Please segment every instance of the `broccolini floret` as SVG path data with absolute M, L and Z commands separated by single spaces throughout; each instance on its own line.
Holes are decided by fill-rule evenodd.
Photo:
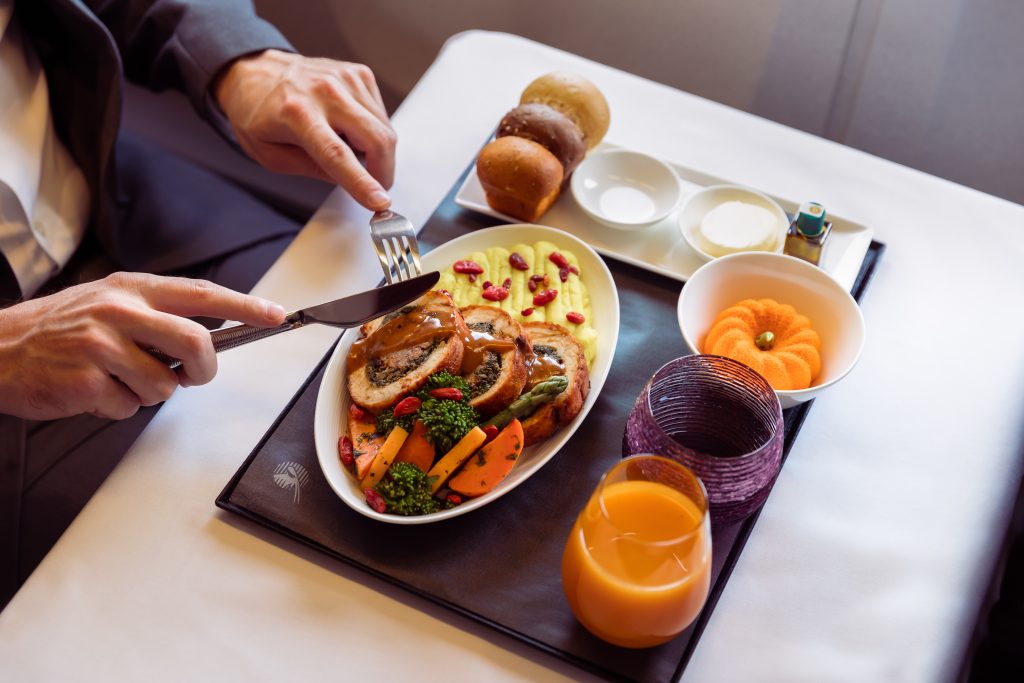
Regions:
M 422 403 L 416 415 L 423 423 L 427 430 L 427 438 L 433 443 L 438 454 L 446 453 L 480 421 L 477 411 L 466 403 L 449 400 L 442 400 L 429 398 Z
M 442 503 L 432 495 L 430 479 L 420 468 L 410 462 L 397 462 L 390 467 L 386 476 L 373 487 L 384 499 L 387 513 L 405 516 L 423 515 L 438 511 L 442 508 Z
M 377 418 L 376 433 L 386 436 L 393 430 L 395 426 L 400 426 L 407 432 L 411 433 L 416 417 L 415 413 L 395 418 L 393 408 L 386 408 Z
M 459 376 L 453 375 L 446 371 L 442 371 L 431 375 L 425 384 L 417 394 L 420 399 L 424 401 L 430 398 L 430 391 L 435 389 L 444 388 L 457 388 L 463 393 L 463 402 L 468 402 L 471 395 L 471 388 L 469 384 L 463 377 Z
M 468 382 L 462 377 L 444 371 L 431 375 L 416 395 L 423 402 L 415 413 L 396 418 L 392 407 L 385 410 L 377 417 L 377 433 L 387 436 L 396 425 L 411 433 L 415 420 L 422 420 L 427 430 L 427 438 L 435 447 L 440 455 L 445 453 L 480 421 L 479 415 L 468 403 L 470 396 L 470 388 Z M 431 397 L 430 391 L 443 388 L 456 388 L 462 392 L 463 399 L 459 401 Z

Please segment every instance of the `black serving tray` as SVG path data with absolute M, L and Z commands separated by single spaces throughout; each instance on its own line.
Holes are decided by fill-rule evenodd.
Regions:
M 572 523 L 604 471 L 621 457 L 620 446 L 627 416 L 646 380 L 664 363 L 687 352 L 674 315 L 681 286 L 680 282 L 606 257 L 618 289 L 621 320 L 619 343 L 608 379 L 590 414 L 570 441 L 537 475 L 486 507 L 440 523 L 411 526 L 385 524 L 355 513 L 335 495 L 320 471 L 313 439 L 313 413 L 329 351 L 218 497 L 216 504 L 360 569 L 609 680 L 641 682 L 675 680 L 682 675 L 759 514 L 729 526 L 714 526 L 711 594 L 700 616 L 683 634 L 667 644 L 644 650 L 628 650 L 609 645 L 592 636 L 575 621 L 561 591 L 561 554 Z M 419 239 L 424 246 L 436 245 L 471 231 L 501 222 L 460 208 L 453 201 L 463 175 L 426 224 Z M 852 292 L 859 302 L 884 251 L 884 245 L 872 241 Z M 813 402 L 785 411 L 784 463 Z

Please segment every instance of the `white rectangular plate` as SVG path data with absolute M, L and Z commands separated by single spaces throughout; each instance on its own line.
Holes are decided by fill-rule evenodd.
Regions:
M 663 220 L 639 232 L 622 231 L 607 227 L 587 216 L 567 189 L 542 218 L 543 224 L 558 228 L 575 235 L 600 253 L 681 281 L 687 280 L 705 261 L 690 248 L 682 237 L 677 223 L 678 209 Z M 830 214 L 833 225 L 823 256 L 822 268 L 847 289 L 851 290 L 872 239 L 873 231 L 867 226 Z M 520 220 L 493 210 L 487 203 L 483 189 L 474 168 L 468 175 L 456 194 L 455 203 L 461 207 L 514 223 Z M 718 184 L 735 184 L 728 180 L 715 177 L 667 160 L 679 176 L 683 191 L 682 205 L 688 195 L 703 187 Z M 799 208 L 799 202 L 784 198 L 772 196 L 786 212 L 792 214 Z M 614 149 L 616 145 L 604 143 L 595 149 Z

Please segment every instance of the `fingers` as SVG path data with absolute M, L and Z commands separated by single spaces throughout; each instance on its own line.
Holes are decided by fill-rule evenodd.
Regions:
M 372 95 L 363 80 L 352 77 L 347 89 L 335 91 L 332 99 L 325 104 L 325 115 L 330 126 L 344 135 L 355 148 L 365 154 L 367 171 L 387 189 L 393 184 L 397 138 L 378 94 Z
M 137 412 L 140 405 L 138 397 L 122 383 L 113 377 L 98 372 L 87 380 L 89 386 L 88 390 L 93 397 L 94 407 L 87 412 L 97 417 L 118 420 L 129 418 Z
M 354 199 L 367 208 L 376 211 L 388 208 L 390 199 L 382 186 L 370 172 L 371 168 L 382 176 L 383 180 L 390 183 L 393 173 L 393 157 L 388 161 L 377 149 L 365 150 L 367 157 L 367 169 L 361 165 L 350 147 L 342 141 L 325 119 L 321 118 L 299 133 L 299 141 L 304 150 L 331 179 L 351 194 Z M 343 130 L 357 143 L 366 139 L 356 128 Z
M 390 121 L 382 98 L 371 70 L 363 65 L 355 64 L 344 64 L 338 72 L 342 83 L 346 85 L 347 89 L 360 104 L 373 114 L 384 124 L 390 127 Z
M 106 359 L 104 363 L 109 372 L 135 395 L 142 406 L 151 406 L 167 400 L 179 385 L 179 375 L 148 353 L 139 348 L 133 340 L 125 338 L 120 353 Z
M 176 316 L 154 311 L 147 315 L 135 325 L 125 327 L 124 331 L 142 348 L 155 348 L 172 357 L 181 361 L 174 379 L 175 383 L 184 386 L 194 386 L 208 383 L 216 374 L 218 365 L 216 354 L 209 331 L 198 323 Z
M 216 373 L 217 362 L 209 332 L 196 322 L 151 308 L 136 299 L 98 307 L 95 314 L 101 325 L 92 337 L 88 354 L 105 372 L 118 377 L 134 389 L 142 401 L 151 401 L 166 393 L 164 376 L 157 374 L 150 362 L 133 352 L 146 353 L 140 349 L 154 348 L 181 361 L 180 373 L 173 378 L 175 383 L 194 385 L 209 382 Z M 143 279 L 145 286 L 173 279 L 150 276 Z M 142 387 L 150 378 L 157 378 L 158 385 L 150 390 Z
M 108 279 L 116 285 L 137 292 L 147 306 L 127 307 L 121 304 L 109 306 L 102 314 L 117 329 L 143 349 L 154 348 L 182 361 L 181 367 L 173 380 L 184 385 L 196 385 L 208 383 L 216 375 L 217 361 L 209 331 L 183 316 L 204 316 L 234 320 L 257 326 L 270 326 L 282 323 L 286 314 L 280 306 L 257 297 L 245 295 L 204 280 L 137 274 L 117 274 Z M 121 354 L 107 353 L 106 359 L 110 372 L 124 381 L 146 405 L 165 399 L 169 394 L 166 368 L 156 369 L 149 359 L 134 353 L 125 352 Z
M 238 321 L 252 325 L 265 327 L 281 324 L 285 316 L 284 309 L 279 305 L 261 298 L 240 293 L 205 280 L 185 278 L 136 275 L 139 281 L 139 291 L 148 304 L 157 310 L 177 316 L 203 316 Z

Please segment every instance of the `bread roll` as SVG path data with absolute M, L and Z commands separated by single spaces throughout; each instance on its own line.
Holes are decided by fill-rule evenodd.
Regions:
M 418 390 L 432 374 L 443 371 L 459 374 L 464 352 L 464 342 L 469 333 L 461 314 L 449 296 L 433 290 L 406 307 L 361 326 L 362 338 L 353 345 L 348 357 L 348 388 L 351 399 L 360 406 L 376 414 L 393 405 L 401 398 Z M 428 319 L 434 324 L 424 324 Z
M 497 137 L 515 136 L 536 142 L 544 147 L 554 155 L 562 165 L 566 180 L 583 159 L 587 149 L 580 128 L 560 112 L 545 104 L 535 103 L 527 103 L 519 106 L 508 112 L 500 122 L 496 133 Z
M 534 222 L 545 212 L 558 197 L 563 178 L 563 167 L 554 155 L 538 143 L 515 136 L 507 136 L 496 139 L 484 147 L 477 159 L 477 173 L 485 192 L 488 204 L 497 211 L 504 213 L 526 222 Z
M 610 120 L 609 107 L 603 95 L 593 83 L 579 75 L 567 72 L 554 72 L 542 76 L 531 82 L 523 92 L 520 100 L 520 104 L 535 103 L 547 104 L 562 113 L 575 123 L 581 131 L 588 150 L 592 149 L 600 143 L 609 128 Z

